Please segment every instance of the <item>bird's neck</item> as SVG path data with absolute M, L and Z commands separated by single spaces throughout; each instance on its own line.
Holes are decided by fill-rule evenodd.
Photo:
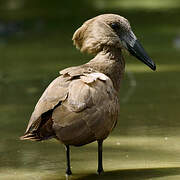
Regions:
M 90 61 L 87 63 L 91 66 L 96 70 L 102 73 L 103 73 L 108 76 L 112 80 L 114 87 L 117 91 L 119 91 L 120 85 L 121 80 L 124 72 L 125 66 L 124 58 L 123 58 L 121 49 L 104 49 L 104 50 L 100 52 Z

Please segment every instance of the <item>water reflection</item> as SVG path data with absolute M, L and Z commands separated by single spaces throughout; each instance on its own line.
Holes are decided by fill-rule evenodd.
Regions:
M 122 178 L 129 179 L 133 178 L 138 179 L 168 176 L 175 175 L 179 175 L 180 171 L 178 168 L 173 167 L 180 167 L 180 163 L 179 148 L 180 150 L 179 136 L 172 136 L 168 133 L 169 137 L 157 136 L 121 136 L 123 135 L 116 136 L 114 131 L 112 136 L 105 141 L 104 146 L 104 162 L 105 174 L 99 179 Z M 1 157 L 0 158 L 0 177 L 3 179 L 65 179 L 65 154 L 64 147 L 54 140 L 39 143 L 19 141 L 16 136 L 1 139 L 0 148 Z M 97 144 L 95 143 L 78 148 L 73 147 L 71 150 L 72 152 L 72 169 L 74 173 L 71 179 L 94 179 L 99 178 L 97 174 L 95 176 L 97 164 Z M 179 130 L 178 128 L 174 128 L 172 133 L 178 134 Z M 136 128 L 131 130 L 135 132 L 140 130 Z
M 93 174 L 87 175 L 81 178 L 77 178 L 77 180 L 84 180 L 84 179 L 88 180 L 92 179 L 94 180 L 98 179 L 107 180 L 111 180 L 112 178 L 116 179 L 137 180 L 154 179 L 156 179 L 170 176 L 170 179 L 172 176 L 175 177 L 178 175 L 180 175 L 180 168 L 176 167 L 171 167 L 169 168 L 158 168 L 140 169 L 129 169 L 121 170 L 111 171 L 104 174 L 103 176 L 99 177 L 98 176 Z M 178 177 L 177 178 L 178 180 Z

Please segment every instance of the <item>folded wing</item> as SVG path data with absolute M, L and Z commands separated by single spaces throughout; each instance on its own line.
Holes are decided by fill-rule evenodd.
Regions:
M 105 139 L 112 130 L 115 125 L 116 124 L 119 106 L 118 102 L 117 93 L 114 89 L 112 82 L 109 77 L 101 73 L 97 72 L 92 72 L 82 71 L 77 74 L 77 69 L 73 69 L 76 73 L 69 73 L 67 69 L 64 73 L 53 81 L 45 91 L 40 99 L 37 104 L 29 122 L 24 138 L 25 139 L 30 139 L 41 140 L 46 139 L 50 137 L 55 137 L 61 141 L 65 144 L 74 145 L 81 145 L 86 144 L 99 139 Z

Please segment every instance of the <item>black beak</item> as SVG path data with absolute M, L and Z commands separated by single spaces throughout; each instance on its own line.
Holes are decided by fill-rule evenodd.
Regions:
M 132 46 L 126 41 L 127 50 L 131 53 L 130 54 L 134 56 L 141 61 L 151 68 L 152 70 L 156 70 L 156 66 L 155 64 L 147 54 L 146 52 L 138 40 L 135 40 Z

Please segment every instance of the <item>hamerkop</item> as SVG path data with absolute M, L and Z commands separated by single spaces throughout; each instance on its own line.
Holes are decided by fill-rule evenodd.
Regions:
M 102 157 L 102 148 L 103 142 L 108 136 L 115 126 L 118 118 L 119 105 L 118 100 L 118 94 L 123 73 L 124 73 L 125 63 L 122 53 L 122 49 L 128 50 L 131 54 L 154 70 L 156 69 L 155 64 L 147 54 L 132 31 L 128 20 L 121 16 L 113 14 L 103 14 L 89 20 L 84 23 L 73 35 L 73 41 L 77 48 L 83 52 L 87 52 L 96 56 L 87 63 L 79 66 L 70 67 L 60 71 L 60 75 L 48 86 L 36 105 L 31 117 L 25 133 L 21 138 L 22 140 L 26 139 L 38 141 L 46 140 L 54 137 L 66 146 L 67 167 L 66 174 L 68 175 L 72 174 L 70 166 L 70 146 L 81 146 L 96 141 L 98 142 L 98 167 L 97 171 L 99 174 L 103 172 Z

